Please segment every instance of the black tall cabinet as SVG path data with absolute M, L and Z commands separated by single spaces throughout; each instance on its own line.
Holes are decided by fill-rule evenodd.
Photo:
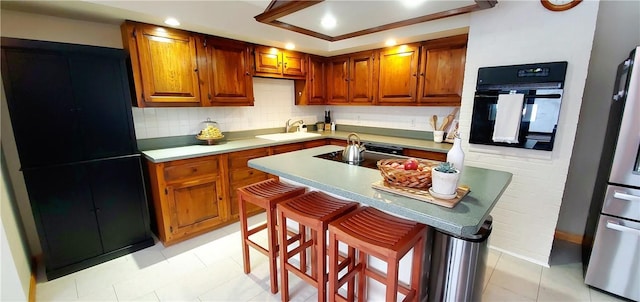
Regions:
M 2 38 L 2 76 L 17 147 L 43 253 L 48 278 L 52 279 L 126 254 L 153 245 L 149 224 L 149 217 L 140 158 L 136 145 L 124 51 L 118 49 L 6 38 Z

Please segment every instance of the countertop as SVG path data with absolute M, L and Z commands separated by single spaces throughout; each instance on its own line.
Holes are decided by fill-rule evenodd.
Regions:
M 300 142 L 316 140 L 325 138 L 342 139 L 346 140 L 347 136 L 352 132 L 344 131 L 323 131 L 317 132 L 320 136 L 282 141 L 275 141 L 253 137 L 249 137 L 231 140 L 224 140 L 215 145 L 195 145 L 142 151 L 142 154 L 150 161 L 156 163 L 225 153 L 257 148 Z M 445 143 L 436 143 L 429 139 L 419 139 L 361 133 L 357 133 L 362 142 L 368 142 L 381 143 L 406 148 L 412 148 L 421 150 L 445 153 L 451 148 L 451 144 Z
M 426 224 L 452 235 L 466 238 L 476 234 L 503 193 L 513 177 L 511 173 L 469 166 L 465 166 L 461 179 L 461 183 L 470 186 L 470 193 L 466 196 L 453 208 L 448 208 L 393 194 L 373 189 L 371 184 L 383 178 L 378 170 L 360 167 L 313 157 L 315 155 L 336 151 L 344 149 L 339 146 L 327 145 L 308 149 L 249 160 L 250 167 L 275 175 L 367 205 Z

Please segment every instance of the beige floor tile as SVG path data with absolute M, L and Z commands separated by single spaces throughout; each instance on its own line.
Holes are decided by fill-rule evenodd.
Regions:
M 590 297 L 592 302 L 603 302 L 622 301 L 627 301 L 612 294 L 598 290 L 593 288 L 589 288 Z
M 247 301 L 258 295 L 269 291 L 268 287 L 263 287 L 264 284 L 257 285 L 251 280 L 249 276 L 242 274 L 230 279 L 226 282 L 220 284 L 207 292 L 206 292 L 198 297 L 201 301 Z
M 483 293 L 486 288 L 492 275 L 496 265 L 501 255 L 501 252 L 492 249 L 488 249 L 487 256 L 487 260 L 484 274 L 483 287 Z
M 505 302 L 528 301 L 536 301 L 535 298 L 531 298 L 524 295 L 517 291 L 502 287 L 498 285 L 490 283 L 487 287 L 482 296 L 482 302 Z
M 240 266 L 231 259 L 219 261 L 216 265 L 200 270 L 195 271 L 185 274 L 184 277 L 173 281 L 155 290 L 156 294 L 160 301 L 191 301 L 196 299 L 201 295 L 233 278 L 244 275 Z
M 37 284 L 36 297 L 36 301 L 73 301 L 78 299 L 78 295 L 75 278 L 71 277 L 65 276 L 60 278 L 45 282 Z
M 78 301 L 111 301 L 115 302 L 118 301 L 115 291 L 112 285 L 107 285 L 96 289 L 84 295 L 79 295 Z
M 553 266 L 549 268 L 543 268 L 538 297 L 538 301 L 589 301 L 590 299 L 588 287 L 584 284 L 584 280 L 582 274 L 582 263 L 571 263 L 561 265 Z
M 493 287 L 494 292 L 499 288 L 506 290 L 506 291 L 516 293 L 520 296 L 533 300 L 537 298 L 539 284 L 541 276 L 542 267 L 536 264 L 523 260 L 514 257 L 503 253 L 499 259 L 489 280 L 486 291 Z
M 147 293 L 134 298 L 128 299 L 122 299 L 118 300 L 121 302 L 123 301 L 132 302 L 159 302 L 159 300 L 154 291 Z

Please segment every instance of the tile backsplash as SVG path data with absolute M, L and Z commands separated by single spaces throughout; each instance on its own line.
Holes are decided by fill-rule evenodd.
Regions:
M 332 120 L 339 124 L 423 131 L 429 131 L 433 130 L 429 124 L 429 117 L 434 114 L 438 115 L 440 121 L 453 110 L 453 107 L 405 107 L 401 106 L 393 107 L 361 106 L 294 106 L 294 80 L 271 79 L 255 77 L 253 81 L 255 101 L 253 106 L 190 108 L 132 108 L 136 135 L 137 139 L 191 135 L 197 134 L 202 127 L 201 123 L 209 118 L 217 122 L 223 132 L 268 128 L 284 127 L 285 123 L 288 119 L 303 119 L 306 124 L 314 124 L 319 121 L 324 121 L 324 110 L 331 110 Z

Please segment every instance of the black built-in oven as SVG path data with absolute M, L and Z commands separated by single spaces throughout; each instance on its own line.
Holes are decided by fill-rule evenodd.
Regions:
M 562 99 L 567 62 L 553 62 L 546 63 L 479 68 L 474 102 L 469 143 L 478 144 L 511 147 L 552 151 L 555 137 Z M 521 95 L 522 104 L 517 104 L 521 110 L 512 110 L 510 114 L 519 115 L 514 117 L 519 123 L 518 127 L 514 127 L 514 138 L 508 142 L 497 140 L 494 134 L 496 130 L 496 117 L 498 113 L 498 104 L 501 96 L 510 94 Z

